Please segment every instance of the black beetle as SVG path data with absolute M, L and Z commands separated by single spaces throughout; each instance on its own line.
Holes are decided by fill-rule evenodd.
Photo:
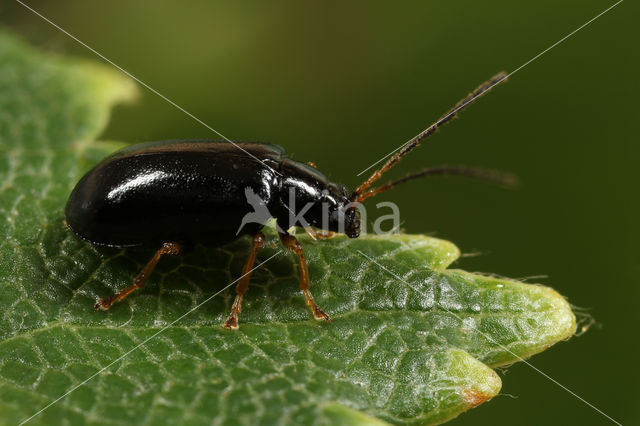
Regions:
M 439 174 L 460 174 L 505 182 L 504 176 L 482 170 L 459 167 L 430 168 L 374 189 L 367 188 L 440 126 L 455 117 L 458 111 L 506 78 L 506 73 L 500 73 L 481 85 L 432 125 L 406 144 L 354 191 L 349 191 L 344 185 L 331 182 L 312 165 L 301 163 L 288 158 L 283 148 L 270 144 L 203 141 L 173 141 L 138 144 L 119 151 L 104 160 L 87 173 L 74 188 L 66 206 L 66 223 L 75 234 L 92 244 L 116 247 L 141 247 L 157 249 L 156 253 L 130 286 L 110 297 L 100 299 L 94 307 L 105 310 L 143 285 L 161 257 L 166 254 L 178 255 L 184 246 L 198 243 L 210 246 L 221 246 L 245 234 L 253 235 L 253 247 L 236 290 L 237 296 L 224 327 L 236 330 L 243 296 L 248 288 L 250 272 L 253 267 L 258 249 L 264 245 L 266 239 L 260 231 L 270 216 L 275 217 L 282 244 L 297 255 L 300 263 L 300 286 L 316 319 L 331 320 L 315 302 L 309 290 L 309 277 L 301 245 L 295 237 L 287 232 L 290 227 L 304 225 L 313 236 L 325 237 L 339 231 L 353 238 L 360 236 L 360 224 L 357 204 L 400 183 L 423 176 Z M 256 214 L 261 207 L 270 214 Z

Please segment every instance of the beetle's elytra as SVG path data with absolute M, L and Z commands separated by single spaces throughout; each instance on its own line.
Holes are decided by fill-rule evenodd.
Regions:
M 105 159 L 86 174 L 73 189 L 66 206 L 66 223 L 75 234 L 92 244 L 116 247 L 142 247 L 158 250 L 129 287 L 96 303 L 95 308 L 106 310 L 136 289 L 142 287 L 162 255 L 178 255 L 184 246 L 196 244 L 221 246 L 243 235 L 253 235 L 253 245 L 241 280 L 236 288 L 237 295 L 225 327 L 236 330 L 243 296 L 248 288 L 250 273 L 258 251 L 265 243 L 261 230 L 270 216 L 275 217 L 282 244 L 298 256 L 300 265 L 300 286 L 316 319 L 330 321 L 329 317 L 315 302 L 309 288 L 309 279 L 302 247 L 296 238 L 285 230 L 302 225 L 297 219 L 303 206 L 308 206 L 304 213 L 304 222 L 320 232 L 309 231 L 320 237 L 336 232 L 343 232 L 354 239 L 360 235 L 360 221 L 355 204 L 406 181 L 431 174 L 459 174 L 504 181 L 503 177 L 491 172 L 459 167 L 442 167 L 426 169 L 374 189 L 368 188 L 404 156 L 417 147 L 420 141 L 434 133 L 438 127 L 454 118 L 457 112 L 506 78 L 502 72 L 481 85 L 436 122 L 405 145 L 353 192 L 343 185 L 334 183 L 312 166 L 289 159 L 282 147 L 270 144 L 203 141 L 173 141 L 138 144 L 121 150 Z M 260 200 L 270 214 L 244 223 L 243 218 L 254 213 L 255 206 L 250 203 L 248 193 Z M 289 199 L 294 193 L 295 203 L 293 209 Z

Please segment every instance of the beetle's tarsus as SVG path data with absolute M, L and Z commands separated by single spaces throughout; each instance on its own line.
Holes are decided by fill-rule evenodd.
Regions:
M 315 319 L 319 321 L 325 320 L 327 322 L 331 322 L 331 319 L 328 314 L 327 314 L 321 309 L 316 305 L 312 307 L 314 316 Z
M 96 303 L 93 308 L 97 311 L 102 310 L 100 311 L 105 311 L 109 309 L 116 303 L 123 299 L 128 294 L 134 290 L 130 289 L 135 286 L 131 286 L 126 289 L 109 297 L 101 298 Z
M 331 322 L 331 318 L 316 304 L 314 299 L 311 293 L 308 289 L 304 289 L 303 292 L 305 296 L 305 300 L 307 305 L 311 307 L 315 319 L 320 321 L 324 320 L 327 322 Z
M 322 229 L 315 229 L 311 227 L 306 227 L 304 228 L 308 235 L 314 240 L 323 239 L 327 239 L 331 238 L 337 234 L 337 232 L 321 230 Z
M 229 316 L 224 325 L 224 328 L 232 330 L 235 330 L 239 328 L 238 323 L 238 316 L 241 311 L 241 306 L 244 293 L 240 294 L 239 289 L 237 289 L 238 294 L 237 294 L 233 304 L 232 311 Z M 252 267 L 253 263 L 249 266 Z M 246 277 L 248 278 L 248 274 Z
M 317 232 L 316 233 L 316 237 L 319 239 L 328 239 L 332 238 L 338 234 L 337 232 L 331 231 L 319 231 Z
M 224 326 L 225 329 L 233 330 L 237 330 L 239 328 L 238 323 L 238 317 L 236 313 L 232 313 L 228 318 L 225 323 Z
M 108 297 L 110 298 L 103 298 L 99 299 L 95 305 L 93 307 L 95 311 L 101 310 L 105 311 L 109 309 L 114 302 L 113 297 Z

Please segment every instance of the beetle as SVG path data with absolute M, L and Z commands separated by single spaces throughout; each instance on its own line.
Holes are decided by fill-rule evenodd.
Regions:
M 275 217 L 280 240 L 285 247 L 297 255 L 299 263 L 300 287 L 316 319 L 330 321 L 330 317 L 316 303 L 309 289 L 309 275 L 301 244 L 287 229 L 304 224 L 313 237 L 326 238 L 338 231 L 356 239 L 360 233 L 359 203 L 404 182 L 428 175 L 456 174 L 482 178 L 507 183 L 508 178 L 495 172 L 463 167 L 439 167 L 426 169 L 376 188 L 369 189 L 382 175 L 441 126 L 454 118 L 460 110 L 504 80 L 508 77 L 503 71 L 475 89 L 432 125 L 408 142 L 356 189 L 352 192 L 344 185 L 332 182 L 313 166 L 292 160 L 282 147 L 273 144 L 220 142 L 200 140 L 156 142 L 131 145 L 106 158 L 83 176 L 70 194 L 65 212 L 67 226 L 79 237 L 92 244 L 113 247 L 139 247 L 157 250 L 130 286 L 111 296 L 97 300 L 94 309 L 105 310 L 143 286 L 158 262 L 165 255 L 179 255 L 184 247 L 193 245 L 222 246 L 244 235 L 253 236 L 252 247 L 239 282 L 231 312 L 223 327 L 236 330 L 243 297 L 248 288 L 250 276 L 259 249 L 265 245 L 265 236 L 261 231 L 269 217 Z M 253 217 L 257 205 L 267 210 L 269 214 Z M 302 205 L 307 206 L 302 220 Z M 260 203 L 251 203 L 251 196 Z

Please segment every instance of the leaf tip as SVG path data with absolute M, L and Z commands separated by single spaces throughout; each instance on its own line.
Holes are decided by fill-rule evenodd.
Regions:
M 549 303 L 552 307 L 550 314 L 553 320 L 552 324 L 553 328 L 552 332 L 555 337 L 549 346 L 559 341 L 570 339 L 576 333 L 577 327 L 577 323 L 576 316 L 566 298 L 552 288 L 545 286 L 538 286 L 540 293 Z
M 500 392 L 502 386 L 502 382 L 498 374 L 492 369 L 483 365 L 483 375 L 482 380 L 475 383 L 472 387 L 462 390 L 462 398 L 467 405 L 468 409 L 473 408 L 481 404 L 490 400 Z

